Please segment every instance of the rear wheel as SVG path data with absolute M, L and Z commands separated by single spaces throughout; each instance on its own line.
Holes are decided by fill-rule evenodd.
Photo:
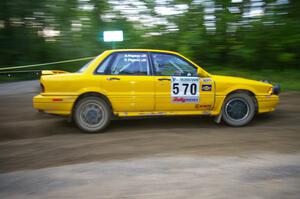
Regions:
M 252 97 L 246 93 L 236 93 L 229 95 L 225 100 L 222 110 L 222 117 L 223 121 L 229 125 L 234 126 L 243 126 L 249 123 L 253 118 L 255 114 L 255 103 Z
M 73 118 L 76 125 L 82 130 L 88 133 L 97 133 L 102 131 L 107 127 L 111 120 L 112 113 L 110 107 L 106 101 L 100 98 L 90 96 L 92 97 L 86 97 L 80 100 L 75 106 L 73 113 Z

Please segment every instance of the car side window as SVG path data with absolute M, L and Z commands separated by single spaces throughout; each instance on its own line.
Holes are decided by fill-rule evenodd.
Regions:
M 152 53 L 152 57 L 153 61 L 154 69 L 156 75 L 165 76 L 195 76 L 197 75 L 197 71 L 196 67 L 195 67 L 188 62 L 179 57 L 175 55 L 160 53 Z
M 141 52 L 123 52 L 121 53 L 117 53 L 114 58 L 114 60 L 108 69 L 106 73 L 106 74 L 117 75 L 150 75 L 149 64 L 147 53 Z

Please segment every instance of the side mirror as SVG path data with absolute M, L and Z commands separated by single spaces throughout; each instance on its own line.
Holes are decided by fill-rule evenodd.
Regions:
M 208 73 L 202 69 L 201 68 L 197 68 L 197 74 L 201 77 L 208 77 Z

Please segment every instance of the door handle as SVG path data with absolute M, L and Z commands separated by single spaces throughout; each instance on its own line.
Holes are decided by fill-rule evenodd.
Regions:
M 120 80 L 120 78 L 114 77 L 108 77 L 107 80 L 111 80 L 109 81 L 116 80 Z
M 162 81 L 171 81 L 171 79 L 169 78 L 160 78 L 157 80 Z

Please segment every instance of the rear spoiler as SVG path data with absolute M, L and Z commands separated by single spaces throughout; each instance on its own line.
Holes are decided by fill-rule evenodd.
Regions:
M 59 70 L 42 70 L 41 73 L 41 75 L 52 75 L 61 74 L 68 73 L 70 72 Z

